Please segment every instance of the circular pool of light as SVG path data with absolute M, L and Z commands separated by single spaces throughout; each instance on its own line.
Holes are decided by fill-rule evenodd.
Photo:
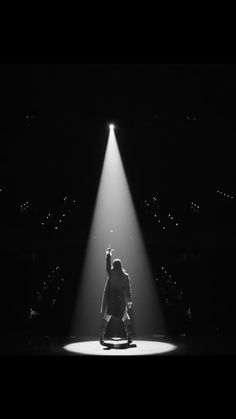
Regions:
M 98 340 L 93 340 L 89 341 L 84 341 L 71 343 L 64 346 L 63 349 L 74 354 L 86 355 L 105 356 L 130 356 L 155 355 L 168 353 L 173 352 L 177 349 L 176 345 L 169 343 L 160 341 L 146 340 L 134 340 L 131 345 L 119 345 L 115 348 L 107 346 L 101 346 Z

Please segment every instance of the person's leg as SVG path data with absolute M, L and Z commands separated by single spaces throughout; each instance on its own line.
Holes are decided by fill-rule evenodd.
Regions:
M 133 341 L 132 334 L 131 321 L 127 311 L 127 309 L 126 308 L 124 315 L 122 319 L 124 323 L 127 339 L 129 344 Z
M 106 330 L 106 328 L 112 316 L 110 315 L 104 314 L 102 318 L 100 329 L 100 342 L 103 346 L 104 342 L 104 338 Z

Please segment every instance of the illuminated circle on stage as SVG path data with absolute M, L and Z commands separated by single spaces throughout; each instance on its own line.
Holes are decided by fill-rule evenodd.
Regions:
M 168 353 L 177 349 L 176 345 L 165 342 L 158 341 L 138 340 L 134 340 L 131 344 L 124 347 L 112 348 L 105 346 L 101 345 L 98 340 L 92 341 L 77 342 L 65 345 L 63 349 L 72 353 L 76 353 L 82 355 L 86 355 L 105 356 L 109 355 L 116 356 L 130 356 L 155 355 Z

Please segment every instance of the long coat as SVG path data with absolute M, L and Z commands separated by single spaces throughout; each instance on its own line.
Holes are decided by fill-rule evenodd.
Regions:
M 111 255 L 108 253 L 106 256 L 106 266 L 108 277 L 105 284 L 102 301 L 101 309 L 101 313 L 111 315 L 117 318 L 122 319 L 127 308 L 127 302 L 132 301 L 131 292 L 130 279 L 128 274 L 121 271 L 116 271 L 111 268 Z

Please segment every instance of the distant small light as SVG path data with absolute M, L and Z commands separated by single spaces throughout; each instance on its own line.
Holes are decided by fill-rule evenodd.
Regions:
M 77 200 L 73 200 L 74 204 L 76 201 Z
M 165 229 L 165 226 L 163 226 L 163 229 Z
M 44 224 L 45 223 L 41 223 L 42 227 Z
M 65 217 L 65 214 L 61 215 L 64 217 Z
M 56 230 L 59 228 L 57 226 L 53 228 Z
M 66 198 L 68 197 L 64 197 L 64 200 L 68 199 Z
M 178 226 L 178 223 L 176 223 L 176 226 Z
M 154 217 L 157 217 L 157 214 L 154 214 Z

